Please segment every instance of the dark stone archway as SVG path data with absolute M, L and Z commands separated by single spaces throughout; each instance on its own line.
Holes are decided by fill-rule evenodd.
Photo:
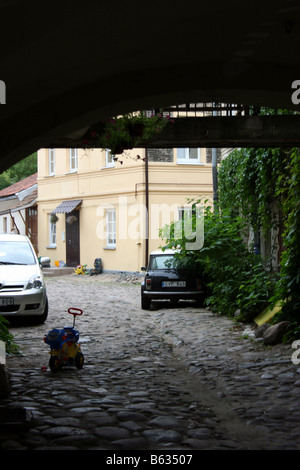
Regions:
M 39 148 L 114 114 L 184 102 L 205 101 L 231 102 L 298 109 L 291 101 L 291 85 L 300 75 L 298 46 L 300 42 L 300 6 L 296 0 L 251 1 L 248 5 L 234 0 L 229 3 L 200 2 L 184 5 L 180 2 L 155 0 L 148 4 L 136 1 L 107 3 L 94 0 L 83 2 L 50 2 L 16 0 L 0 2 L 1 32 L 0 78 L 6 85 L 6 104 L 0 107 L 0 172 Z

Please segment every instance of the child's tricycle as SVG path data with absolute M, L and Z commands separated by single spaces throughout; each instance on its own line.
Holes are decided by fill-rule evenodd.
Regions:
M 50 345 L 51 350 L 50 355 L 49 366 L 52 372 L 55 372 L 59 370 L 64 366 L 76 366 L 77 369 L 82 369 L 84 362 L 84 357 L 78 342 L 79 338 L 79 332 L 74 329 L 75 323 L 75 317 L 83 313 L 81 309 L 70 307 L 67 312 L 73 315 L 73 327 L 65 327 L 62 329 L 51 329 L 44 338 L 44 342 Z

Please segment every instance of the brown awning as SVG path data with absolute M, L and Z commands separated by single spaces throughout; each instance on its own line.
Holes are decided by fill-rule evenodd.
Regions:
M 82 200 L 72 200 L 68 201 L 65 201 L 58 205 L 51 213 L 51 214 L 62 213 L 69 213 L 76 209 L 82 202 Z

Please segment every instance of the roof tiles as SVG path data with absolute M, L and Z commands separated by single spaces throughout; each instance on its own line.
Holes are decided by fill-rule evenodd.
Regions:
M 13 195 L 19 192 L 37 184 L 37 177 L 38 173 L 36 173 L 20 181 L 15 183 L 8 187 L 0 191 L 0 198 Z

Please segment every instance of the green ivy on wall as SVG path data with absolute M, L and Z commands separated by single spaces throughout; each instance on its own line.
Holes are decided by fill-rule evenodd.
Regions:
M 290 152 L 280 149 L 251 148 L 249 149 L 242 149 L 233 151 L 222 163 L 219 170 L 219 195 L 221 207 L 231 211 L 233 215 L 241 214 L 247 219 L 253 230 L 263 230 L 263 233 L 267 233 L 273 225 L 277 223 L 274 212 L 275 207 L 281 212 L 282 203 L 286 198 L 288 179 L 290 170 L 289 166 Z
M 280 280 L 277 287 L 277 297 L 285 300 L 286 302 L 281 315 L 290 320 L 294 320 L 300 326 L 300 153 L 299 149 L 293 149 L 291 153 L 287 166 L 287 172 L 286 187 L 284 193 L 284 197 L 282 206 L 285 217 L 285 230 L 283 236 L 284 245 L 285 249 L 282 256 L 281 267 L 281 273 Z
M 195 263 L 199 264 L 205 272 L 208 285 L 208 294 L 205 304 L 213 311 L 224 315 L 235 316 L 238 320 L 247 322 L 251 321 L 267 307 L 283 299 L 285 303 L 280 315 L 282 319 L 288 319 L 295 323 L 294 331 L 300 331 L 300 153 L 298 149 L 250 149 L 234 150 L 221 164 L 219 170 L 219 211 L 214 211 L 207 205 L 207 201 L 188 201 L 196 204 L 203 203 L 206 207 L 204 213 L 204 247 L 191 253 Z M 255 253 L 247 239 L 250 230 L 259 230 L 266 236 L 271 229 L 280 226 L 283 246 L 281 263 L 277 270 L 272 268 L 272 264 Z M 178 248 L 181 256 L 185 256 L 188 239 L 183 230 L 181 234 L 174 222 L 162 228 L 159 233 L 167 248 Z
M 282 242 L 284 248 L 280 265 L 279 279 L 270 301 L 284 300 L 285 304 L 280 316 L 300 323 L 300 154 L 299 149 L 278 149 L 252 148 L 235 150 L 222 163 L 219 170 L 219 190 L 220 206 L 222 210 L 229 210 L 233 218 L 240 213 L 254 230 L 261 230 L 266 235 L 272 227 L 281 225 L 283 227 Z

